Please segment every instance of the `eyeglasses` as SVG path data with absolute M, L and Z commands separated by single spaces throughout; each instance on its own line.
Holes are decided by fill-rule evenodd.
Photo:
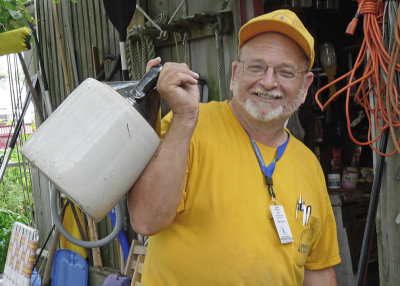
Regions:
M 269 67 L 273 67 L 275 77 L 278 81 L 283 82 L 289 82 L 298 79 L 300 74 L 308 72 L 307 70 L 302 71 L 292 66 L 283 64 L 275 66 L 268 66 L 266 62 L 260 59 L 247 59 L 243 61 L 239 60 L 237 61 L 243 63 L 244 71 L 253 76 L 261 77 L 265 74 Z

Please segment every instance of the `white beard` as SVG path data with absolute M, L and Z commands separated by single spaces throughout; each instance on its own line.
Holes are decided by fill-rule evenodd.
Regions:
M 244 102 L 238 93 L 238 83 L 234 87 L 234 96 L 238 97 L 236 100 L 248 113 L 251 116 L 255 119 L 267 122 L 278 119 L 287 119 L 298 109 L 302 102 L 302 96 L 305 82 L 304 81 L 298 93 L 297 97 L 288 102 L 284 102 L 280 105 L 274 108 L 273 109 L 273 104 L 267 102 L 259 101 L 255 103 L 253 98 L 247 97 Z M 279 92 L 273 91 L 257 90 L 253 89 L 248 91 L 248 93 L 257 93 L 266 98 L 272 98 L 279 97 L 285 100 L 286 96 L 285 94 Z M 265 112 L 259 112 L 260 108 L 270 110 Z
M 279 119 L 287 119 L 298 109 L 302 102 L 301 98 L 302 90 L 300 90 L 299 95 L 294 99 L 290 102 L 285 103 L 287 104 L 280 105 L 274 108 L 272 106 L 273 104 L 266 102 L 259 102 L 255 103 L 251 98 L 247 98 L 244 104 L 246 111 L 255 119 L 268 122 L 269 121 Z M 261 112 L 258 110 L 267 108 L 271 110 L 265 112 Z M 286 97 L 284 94 L 282 98 Z

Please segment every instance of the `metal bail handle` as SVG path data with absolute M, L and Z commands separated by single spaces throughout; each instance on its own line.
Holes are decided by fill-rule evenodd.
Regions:
M 159 75 L 162 68 L 162 65 L 158 65 L 156 66 L 151 68 L 149 72 L 145 74 L 145 75 L 140 81 L 136 87 L 130 92 L 129 96 L 134 98 L 138 102 L 144 99 L 155 87 L 156 86 Z

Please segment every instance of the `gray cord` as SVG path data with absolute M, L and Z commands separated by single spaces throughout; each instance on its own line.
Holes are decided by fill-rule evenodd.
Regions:
M 51 214 L 54 221 L 55 226 L 64 237 L 71 242 L 76 245 L 80 246 L 84 248 L 95 248 L 103 246 L 113 241 L 117 237 L 121 230 L 123 224 L 122 221 L 122 208 L 119 202 L 115 208 L 116 216 L 116 224 L 113 231 L 106 237 L 102 239 L 95 241 L 87 241 L 79 240 L 74 237 L 67 232 L 63 226 L 60 217 L 58 216 L 57 205 L 57 196 L 58 190 L 53 185 L 50 192 L 50 204 Z

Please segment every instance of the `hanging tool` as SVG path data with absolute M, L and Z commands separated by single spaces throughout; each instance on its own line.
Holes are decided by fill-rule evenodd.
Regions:
M 127 28 L 133 16 L 136 9 L 136 0 L 103 0 L 103 2 L 107 15 L 109 19 L 113 25 L 117 30 L 119 34 L 120 48 L 121 59 L 122 71 L 122 77 L 123 81 L 129 81 L 129 76 L 127 64 L 126 50 L 126 46 Z

